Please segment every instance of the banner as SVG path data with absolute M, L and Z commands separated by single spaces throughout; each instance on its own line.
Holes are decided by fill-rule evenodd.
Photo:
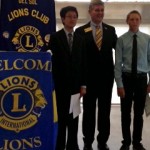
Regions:
M 1 0 L 1 4 L 0 23 L 0 50 L 12 51 L 12 50 L 20 52 L 25 52 L 23 51 L 31 52 L 35 52 L 44 51 L 49 40 L 51 32 L 55 32 L 56 25 L 55 14 L 55 5 L 54 0 Z
M 52 68 L 51 57 L 50 53 L 43 52 L 39 53 L 4 52 L 0 52 L 0 150 L 55 150 L 56 137 L 57 133 L 57 119 L 56 102 L 54 90 L 53 86 L 52 73 Z

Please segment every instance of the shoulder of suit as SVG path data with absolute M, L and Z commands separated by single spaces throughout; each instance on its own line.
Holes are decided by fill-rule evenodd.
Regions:
M 115 29 L 115 27 L 105 23 L 102 23 L 103 28 L 114 29 Z
M 61 30 L 60 30 L 50 35 L 50 40 L 56 40 L 61 39 L 65 37 L 65 33 L 63 29 Z
M 92 31 L 92 28 L 90 27 L 90 23 L 88 23 L 84 25 L 77 28 L 76 31 L 82 31 L 86 33 L 87 32 Z
M 57 36 L 65 34 L 65 32 L 62 28 L 61 30 L 59 30 L 51 35 L 52 36 Z
M 65 33 L 64 29 L 62 29 L 58 31 L 57 30 L 56 34 L 61 34 Z
M 81 39 L 83 39 L 83 38 L 79 32 L 75 31 L 74 33 L 74 37 L 78 37 L 76 38 L 80 40 Z

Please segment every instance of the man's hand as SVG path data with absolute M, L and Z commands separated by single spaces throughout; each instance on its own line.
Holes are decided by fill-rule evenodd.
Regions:
M 86 88 L 85 87 L 81 87 L 80 90 L 80 98 L 86 94 Z
M 148 84 L 147 89 L 147 93 L 150 93 L 150 84 Z
M 123 87 L 121 88 L 117 88 L 117 93 L 120 98 L 124 98 L 125 96 L 125 91 Z

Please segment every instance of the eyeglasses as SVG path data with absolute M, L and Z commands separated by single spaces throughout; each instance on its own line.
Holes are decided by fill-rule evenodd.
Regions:
M 66 18 L 73 19 L 77 19 L 77 16 L 65 16 Z

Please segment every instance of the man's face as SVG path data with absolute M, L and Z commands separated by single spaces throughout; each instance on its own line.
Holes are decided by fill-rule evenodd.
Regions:
M 139 15 L 140 14 L 133 13 L 131 14 L 130 14 L 127 20 L 127 23 L 129 26 L 130 31 L 135 32 L 137 32 L 139 30 L 140 22 L 141 24 L 141 19 Z
M 72 11 L 70 11 L 66 13 L 65 18 L 62 18 L 62 20 L 64 24 L 65 27 L 68 28 L 72 28 L 76 25 L 77 21 L 77 16 L 76 12 Z
M 104 15 L 104 6 L 102 5 L 96 5 L 92 6 L 92 7 L 89 11 L 90 17 L 91 15 L 91 20 L 96 24 L 100 24 L 98 23 L 102 22 Z

